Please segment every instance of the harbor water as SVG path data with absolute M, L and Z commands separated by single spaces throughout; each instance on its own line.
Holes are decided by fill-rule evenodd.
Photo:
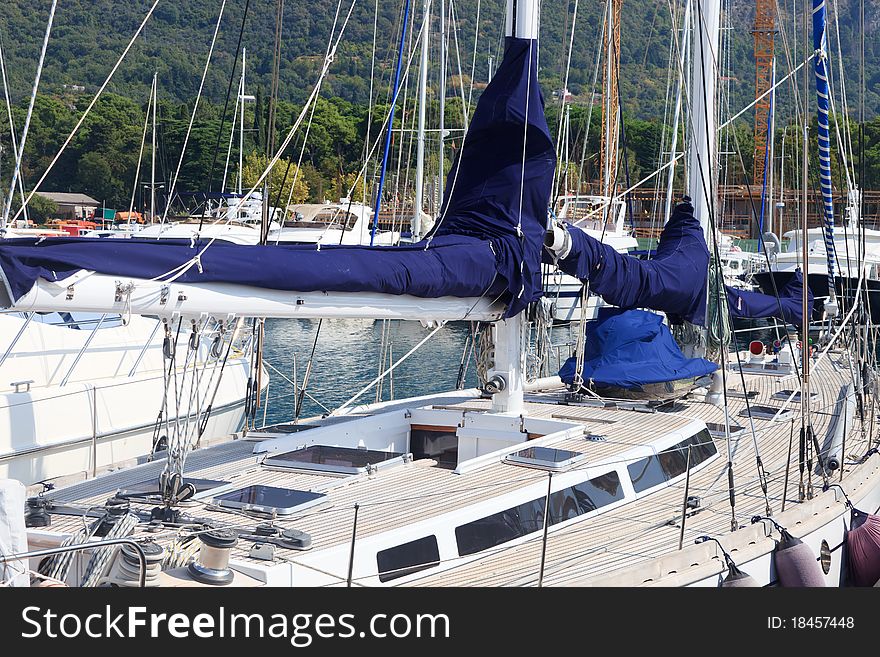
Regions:
M 262 403 L 256 414 L 256 425 L 290 422 L 295 415 L 294 368 L 297 382 L 301 387 L 317 333 L 317 342 L 300 415 L 301 419 L 325 414 L 347 402 L 391 365 L 403 357 L 432 331 L 419 322 L 393 320 L 388 322 L 357 319 L 328 319 L 324 321 L 300 319 L 267 319 L 265 327 L 264 361 L 269 372 L 268 406 Z M 468 351 L 464 368 L 464 387 L 477 387 L 477 378 L 471 344 L 468 340 L 472 330 L 470 322 L 451 322 L 444 326 L 381 382 L 361 395 L 352 405 L 447 391 L 456 388 L 466 347 Z M 551 331 L 554 343 L 567 341 L 568 327 L 557 327 Z M 559 368 L 555 357 L 548 370 L 554 374 Z M 559 353 L 563 360 L 568 355 L 567 348 Z

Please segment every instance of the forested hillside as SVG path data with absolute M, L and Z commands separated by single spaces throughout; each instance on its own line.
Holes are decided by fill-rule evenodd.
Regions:
M 115 76 L 109 91 L 144 99 L 154 71 L 158 72 L 163 97 L 190 103 L 196 93 L 222 0 L 160 0 L 141 36 Z M 74 84 L 91 93 L 101 84 L 154 0 L 59 0 L 41 89 L 55 94 Z M 642 119 L 663 117 L 671 30 L 670 0 L 623 0 L 621 39 L 621 97 L 627 112 Z M 372 56 L 374 12 L 378 6 L 376 67 L 386 89 L 396 49 L 404 0 L 357 0 L 325 92 L 358 103 L 368 102 Z M 577 6 L 569 87 L 576 94 L 589 93 L 592 84 L 604 2 L 597 0 L 543 0 L 541 75 L 546 90 L 561 87 L 573 12 Z M 314 81 L 329 40 L 337 9 L 341 6 L 340 25 L 350 5 L 349 0 L 285 0 L 280 71 L 280 97 L 296 102 L 303 101 Z M 246 6 L 242 44 L 248 49 L 248 76 L 254 85 L 269 89 L 272 60 L 276 0 L 228 0 L 204 91 L 213 100 L 223 100 L 236 55 L 236 46 Z M 456 30 L 450 33 L 449 73 L 470 75 L 473 58 L 477 9 L 480 13 L 474 81 L 486 82 L 490 55 L 499 60 L 503 24 L 504 0 L 446 0 L 454 12 Z M 0 24 L 14 99 L 29 93 L 48 14 L 49 0 L 4 0 L 0 5 Z M 731 92 L 734 106 L 747 103 L 755 88 L 750 28 L 754 14 L 753 0 L 723 0 L 727 10 L 725 38 L 729 37 Z M 865 0 L 866 36 L 865 43 L 867 110 L 870 116 L 880 110 L 880 0 Z M 858 68 L 858 0 L 835 0 L 851 99 L 855 97 Z M 802 34 L 792 32 L 791 4 L 781 0 L 782 24 L 789 47 L 803 52 Z M 421 0 L 410 0 L 416 29 L 421 25 Z M 779 71 L 785 70 L 783 34 L 779 33 Z M 436 30 L 439 0 L 433 0 Z M 831 31 L 832 47 L 837 41 L 837 29 Z
M 160 0 L 146 27 L 99 102 L 39 189 L 88 193 L 111 207 L 127 208 L 131 197 L 153 71 L 159 77 L 158 180 L 169 185 L 177 165 L 222 0 Z M 343 195 L 363 163 L 366 134 L 375 141 L 388 107 L 388 90 L 395 61 L 403 3 L 399 0 L 357 0 L 314 114 L 299 173 L 292 167 L 298 182 L 298 201 Z M 24 185 L 29 188 L 40 178 L 142 20 L 153 0 L 60 0 L 23 162 Z M 247 91 L 257 97 L 247 108 L 245 154 L 265 150 L 272 55 L 275 0 L 228 0 L 186 156 L 183 160 L 178 190 L 218 190 L 223 181 L 233 108 L 223 114 L 225 94 L 232 78 L 234 95 L 239 73 L 233 66 L 243 18 L 242 44 L 247 47 Z M 621 37 L 621 81 L 627 173 L 631 181 L 656 168 L 664 133 L 671 32 L 670 3 L 666 0 L 624 1 Z M 572 95 L 570 153 L 587 155 L 586 165 L 577 167 L 584 181 L 594 180 L 600 113 L 590 109 L 603 4 L 598 0 L 543 0 L 540 72 L 551 130 L 558 126 L 558 91 L 564 86 L 566 53 L 576 3 L 577 9 L 568 86 Z M 499 62 L 503 21 L 503 0 L 445 0 L 455 17 L 449 41 L 446 129 L 463 127 L 462 96 L 477 95 L 487 79 L 490 57 Z M 331 33 L 337 7 L 342 7 L 336 33 L 351 2 L 285 0 L 277 130 L 286 133 L 313 85 Z M 6 0 L 0 4 L 0 28 L 15 122 L 19 132 L 24 121 L 50 1 Z M 735 112 L 753 97 L 754 73 L 748 27 L 753 19 L 753 3 L 725 0 L 729 30 L 722 31 L 726 43 L 724 111 Z M 845 45 L 843 65 L 853 119 L 858 98 L 858 0 L 837 0 L 839 15 L 831 36 Z M 870 120 L 880 107 L 880 39 L 865 39 L 865 112 Z M 880 120 L 873 119 L 865 129 L 865 183 L 870 187 L 880 187 Z M 0 122 L 0 194 L 8 190 L 12 151 L 7 121 Z M 803 43 L 794 37 L 789 14 L 779 35 L 779 69 L 785 71 L 785 44 L 795 61 L 802 56 Z M 747 171 L 751 171 L 751 116 L 747 113 L 736 123 L 737 140 Z M 416 77 L 412 77 L 396 117 L 395 128 L 414 128 L 412 105 Z M 432 43 L 429 121 L 437 125 L 437 38 Z M 409 29 L 408 50 L 415 51 L 423 3 L 411 0 L 414 29 Z M 790 119 L 790 87 L 780 88 L 778 129 Z M 868 30 L 878 28 L 880 0 L 865 0 Z M 412 149 L 394 150 L 405 171 L 412 162 Z M 284 156 L 296 163 L 303 144 L 296 139 Z M 452 132 L 445 155 L 448 167 L 457 144 Z M 734 167 L 730 182 L 744 182 L 743 167 Z M 436 148 L 430 148 L 428 168 L 436 171 Z M 234 138 L 230 161 L 237 164 L 238 148 Z M 372 106 L 369 102 L 371 70 L 375 73 Z M 376 57 L 372 58 L 374 17 L 376 21 Z M 232 166 L 225 187 L 230 189 L 237 166 Z M 475 23 L 478 7 L 477 54 L 474 58 Z M 135 203 L 140 208 L 143 187 L 139 185 Z M 141 183 L 149 172 L 141 167 Z

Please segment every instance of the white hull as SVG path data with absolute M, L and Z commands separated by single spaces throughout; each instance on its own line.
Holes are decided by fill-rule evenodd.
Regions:
M 57 325 L 8 314 L 0 316 L 0 354 L 10 353 L 0 365 L 0 477 L 16 478 L 26 484 L 95 471 L 150 453 L 155 438 L 168 432 L 163 426 L 154 438 L 154 429 L 165 395 L 163 344 L 164 334 L 157 321 L 135 316 L 126 327 L 115 317 L 95 329 L 96 318 L 76 317 L 77 322 Z M 193 365 L 183 374 L 189 332 L 183 329 L 177 344 L 177 375 L 182 403 L 175 403 L 173 388 L 168 395 L 168 416 L 197 412 L 187 399 L 198 397 L 203 410 L 213 397 L 212 416 L 202 438 L 228 434 L 240 428 L 250 360 L 238 351 L 232 351 L 220 377 L 218 360 L 208 355 L 208 340 L 204 340 L 199 353 L 200 375 L 198 386 L 193 386 Z M 59 314 L 46 317 L 60 320 Z

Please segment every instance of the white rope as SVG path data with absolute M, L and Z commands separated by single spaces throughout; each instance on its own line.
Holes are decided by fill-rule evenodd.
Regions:
M 82 115 L 41 177 L 34 186 L 22 206 L 23 209 L 30 201 L 61 156 L 81 126 L 109 83 L 118 68 L 138 37 L 158 4 L 160 0 L 154 0 L 153 4 L 133 36 L 113 67 L 110 73 Z M 13 218 L 14 221 L 22 211 L 21 207 Z
M 566 96 L 568 87 L 574 38 L 579 0 L 575 0 L 573 12 L 572 23 L 570 29 L 568 49 L 566 60 L 565 72 L 562 91 L 560 95 L 560 106 L 559 115 L 557 123 L 557 140 L 556 147 L 557 161 L 563 161 L 561 149 L 563 128 L 562 127 L 565 114 Z M 554 179 L 551 188 L 559 194 L 558 185 L 559 181 L 557 177 L 559 173 L 559 166 L 554 172 Z M 564 165 L 567 173 L 568 163 L 566 160 Z
M 17 140 L 9 91 L 2 40 L 0 38 L 0 74 L 2 74 L 2 79 L 8 119 L 10 130 L 10 138 L 14 154 L 18 151 Z M 18 180 L 18 185 L 22 203 L 24 218 L 27 223 L 28 220 L 26 201 L 21 175 Z M 8 204 L 12 204 L 12 196 L 7 199 Z M 6 208 L 0 208 L 1 213 Z
M 95 586 L 103 575 L 112 558 L 119 549 L 119 545 L 100 547 L 96 550 L 88 562 L 80 587 L 90 587 Z M 124 517 L 118 520 L 107 533 L 105 539 L 123 537 L 129 535 L 139 523 L 139 519 L 135 514 L 127 513 Z
M 41 50 L 31 96 L 22 133 L 21 141 L 16 156 L 15 166 L 11 180 L 8 198 L 10 202 L 6 204 L 0 224 L 0 229 L 5 230 L 7 225 L 11 204 L 17 182 L 21 173 L 21 166 L 28 134 L 45 59 L 46 52 L 54 20 L 58 0 L 52 0 L 47 25 Z M 26 206 L 28 198 L 22 206 Z

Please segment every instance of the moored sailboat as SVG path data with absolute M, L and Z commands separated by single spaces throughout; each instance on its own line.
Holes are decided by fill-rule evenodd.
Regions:
M 727 315 L 720 268 L 710 260 L 715 244 L 711 174 L 715 165 L 713 111 L 696 111 L 692 137 L 690 201 L 678 205 L 652 261 L 635 261 L 585 234 L 557 226 L 547 235 L 546 212 L 555 160 L 537 81 L 538 2 L 509 0 L 505 59 L 478 103 L 463 149 L 448 179 L 445 210 L 426 241 L 396 249 L 328 246 L 324 248 L 157 245 L 136 264 L 117 251 L 97 265 L 92 255 L 58 242 L 0 247 L 8 305 L 19 309 L 58 306 L 110 310 L 118 303 L 161 316 L 229 313 L 233 301 L 242 314 L 311 317 L 344 316 L 424 320 L 473 319 L 491 323 L 482 388 L 339 409 L 328 417 L 264 428 L 231 443 L 190 453 L 185 440 L 171 445 L 166 460 L 107 475 L 29 500 L 31 518 L 51 516 L 51 524 L 29 530 L 31 547 L 47 547 L 71 539 L 101 550 L 101 541 L 82 529 L 82 508 L 94 509 L 94 527 L 133 537 L 141 551 L 118 552 L 113 562 L 82 555 L 85 577 L 60 563 L 43 564 L 48 572 L 73 584 L 245 586 L 368 585 L 720 585 L 727 574 L 746 573 L 758 584 L 840 584 L 847 580 L 841 557 L 830 548 L 841 544 L 852 517 L 850 504 L 868 514 L 880 505 L 880 459 L 865 410 L 874 393 L 864 385 L 857 355 L 837 332 L 815 354 L 806 341 L 778 352 L 729 350 L 717 320 Z M 625 315 L 648 308 L 682 320 L 679 340 L 706 370 L 689 372 L 691 383 L 664 400 L 610 396 L 581 379 L 570 389 L 555 381 L 527 381 L 523 373 L 527 306 L 541 299 L 541 258 L 560 260 Z M 699 2 L 693 96 L 712 106 L 712 59 L 718 31 L 716 3 Z M 792 449 L 798 405 L 806 417 L 799 448 Z M 176 530 L 152 541 L 154 522 L 173 524 Z M 635 334 L 635 357 L 656 359 Z M 115 302 L 113 281 L 123 281 L 132 288 Z M 74 285 L 73 299 L 59 298 L 58 282 Z M 813 372 L 813 386 L 801 387 L 804 369 Z

